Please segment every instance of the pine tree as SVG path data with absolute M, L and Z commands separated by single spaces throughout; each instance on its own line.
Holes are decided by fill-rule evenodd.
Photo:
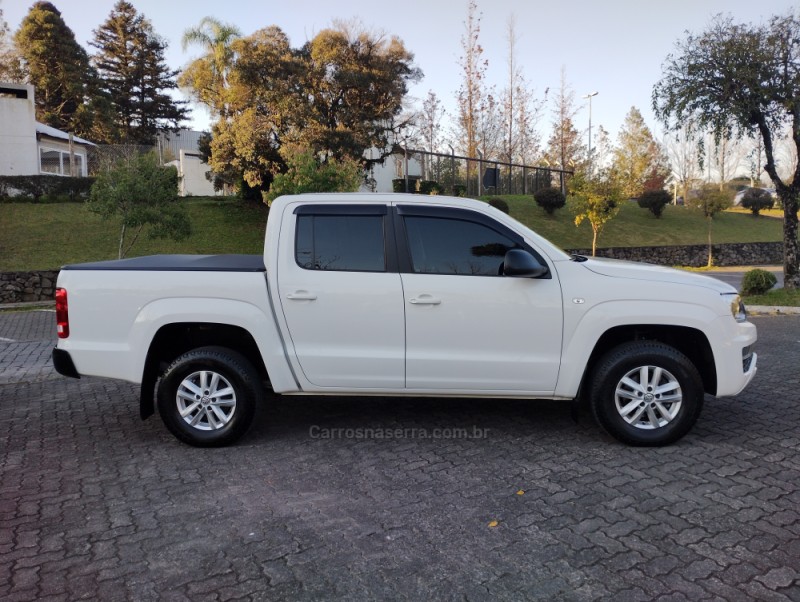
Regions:
M 628 113 L 619 134 L 617 147 L 613 151 L 613 161 L 612 170 L 613 176 L 622 190 L 623 194 L 630 198 L 636 198 L 644 191 L 646 180 L 659 174 L 663 174 L 664 179 L 669 172 L 666 166 L 668 162 L 661 146 L 653 137 L 640 112 L 636 107 L 632 107 Z
M 39 1 L 32 6 L 14 37 L 16 49 L 23 61 L 22 68 L 28 82 L 35 87 L 36 115 L 38 120 L 57 128 L 85 135 L 91 126 L 91 120 L 87 115 L 87 100 L 91 93 L 94 77 L 87 53 L 76 40 L 73 32 L 62 19 L 61 14 L 52 3 Z
M 164 54 L 167 44 L 153 31 L 152 24 L 128 2 L 121 0 L 116 3 L 107 19 L 98 29 L 93 31 L 94 38 L 89 44 L 99 50 L 92 59 L 102 80 L 102 91 L 111 103 L 119 140 L 126 143 L 153 144 L 159 130 L 177 128 L 180 121 L 186 118 L 187 110 L 184 102 L 172 99 L 168 92 L 177 88 L 176 80 L 177 72 L 170 70 L 165 63 Z

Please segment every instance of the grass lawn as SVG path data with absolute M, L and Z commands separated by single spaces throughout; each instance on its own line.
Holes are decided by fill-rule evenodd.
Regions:
M 626 201 L 622 205 L 617 216 L 607 223 L 598 240 L 598 247 L 654 246 L 704 244 L 707 240 L 707 222 L 698 211 L 682 206 L 667 205 L 661 218 L 657 219 L 648 211 L 639 207 L 636 202 Z M 515 195 L 502 197 L 509 205 L 511 215 L 554 243 L 564 248 L 591 248 L 592 234 L 591 227 L 586 220 L 578 228 L 574 224 L 569 206 L 556 211 L 551 218 L 529 196 Z M 714 243 L 753 242 L 782 241 L 782 218 L 762 216 L 755 219 L 749 212 L 736 212 L 732 211 L 716 216 L 712 225 L 712 239 Z
M 0 271 L 14 271 L 56 269 L 65 264 L 117 258 L 119 227 L 117 222 L 104 220 L 86 210 L 82 203 L 43 204 L 22 203 L 0 203 Z M 221 253 L 262 253 L 267 212 L 266 205 L 231 199 L 218 200 L 212 197 L 198 197 L 185 200 L 194 233 L 187 240 L 180 242 L 147 238 L 144 233 L 127 256 L 133 256 L 164 253 L 212 254 Z
M 0 271 L 17 271 L 43 269 L 56 269 L 65 264 L 117 258 L 118 226 L 115 221 L 104 221 L 86 210 L 81 203 L 52 204 L 0 203 Z M 188 240 L 181 242 L 140 238 L 129 254 L 133 256 L 161 253 L 262 253 L 267 210 L 263 204 L 225 198 L 197 197 L 184 200 L 192 222 L 193 234 Z M 706 222 L 696 211 L 680 206 L 667 206 L 661 220 L 632 202 L 625 202 L 616 218 L 607 224 L 599 239 L 599 247 L 706 244 Z M 505 196 L 512 216 L 563 248 L 591 248 L 592 233 L 588 222 L 576 227 L 568 207 L 562 208 L 551 218 L 528 196 Z M 713 220 L 713 239 L 715 243 L 738 242 L 765 242 L 782 240 L 782 220 L 776 217 L 755 217 L 743 212 L 727 212 Z
M 800 290 L 775 289 L 768 292 L 762 295 L 754 295 L 744 296 L 743 298 L 746 305 L 777 306 L 789 306 L 796 307 L 800 306 Z

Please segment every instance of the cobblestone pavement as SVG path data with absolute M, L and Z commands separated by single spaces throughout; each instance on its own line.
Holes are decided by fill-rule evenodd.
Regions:
M 52 312 L 0 313 L 0 571 L 0 600 L 230 600 L 234 599 L 555 600 L 800 600 L 800 371 L 800 316 L 754 318 L 760 333 L 758 379 L 738 399 L 708 400 L 696 429 L 678 444 L 664 449 L 630 449 L 608 438 L 584 415 L 576 426 L 567 405 L 549 402 L 325 398 L 277 399 L 258 416 L 256 425 L 239 445 L 218 451 L 187 448 L 168 435 L 158 417 L 139 421 L 135 386 L 102 379 L 69 380 L 54 374 L 46 356 L 52 345 Z M 445 438 L 464 428 L 471 438 Z M 365 437 L 386 432 L 391 428 L 392 438 Z

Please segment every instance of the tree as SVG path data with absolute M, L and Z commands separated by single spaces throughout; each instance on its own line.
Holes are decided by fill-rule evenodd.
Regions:
M 575 214 L 575 225 L 579 226 L 584 220 L 588 220 L 591 226 L 593 234 L 592 245 L 592 256 L 596 255 L 597 240 L 607 222 L 614 218 L 619 210 L 619 205 L 622 199 L 622 192 L 607 170 L 603 170 L 590 179 L 582 173 L 577 173 L 570 182 L 571 194 L 573 198 L 573 207 Z
M 476 157 L 479 143 L 478 122 L 484 98 L 484 83 L 487 65 L 487 61 L 482 59 L 483 49 L 479 42 L 481 14 L 478 10 L 476 0 L 469 0 L 467 10 L 467 17 L 464 23 L 464 31 L 461 38 L 462 53 L 458 63 L 462 71 L 462 82 L 457 94 L 458 109 L 457 122 L 459 130 L 458 137 L 458 144 L 461 151 L 468 157 Z
M 687 205 L 699 210 L 706 219 L 707 225 L 708 255 L 707 267 L 713 267 L 712 242 L 712 226 L 714 217 L 719 213 L 731 207 L 732 203 L 732 195 L 729 191 L 721 190 L 712 184 L 706 184 L 695 197 L 684 200 Z
M 73 32 L 62 19 L 61 14 L 51 2 L 38 1 L 32 6 L 14 37 L 15 47 L 23 61 L 21 68 L 27 81 L 35 87 L 36 116 L 38 120 L 48 125 L 80 135 L 87 135 L 91 127 L 90 107 L 86 102 L 92 94 L 95 77 L 86 52 L 76 40 Z
M 800 284 L 800 245 L 798 241 L 798 209 L 800 205 L 800 163 L 795 165 L 788 177 L 780 177 L 775 154 L 775 138 L 787 123 L 791 125 L 791 136 L 795 149 L 800 149 L 800 15 L 790 12 L 784 15 L 773 16 L 766 25 L 736 24 L 730 17 L 717 16 L 702 34 L 688 33 L 685 39 L 678 42 L 675 53 L 668 56 L 663 67 L 663 76 L 653 89 L 653 109 L 665 125 L 674 130 L 692 121 L 720 136 L 729 127 L 735 136 L 756 135 L 760 137 L 766 158 L 765 170 L 772 181 L 783 205 L 784 280 L 786 288 L 797 288 Z
M 20 83 L 24 82 L 24 75 L 21 68 L 21 58 L 15 48 L 8 24 L 4 19 L 2 9 L 0 9 L 0 81 L 16 83 Z
M 503 92 L 501 100 L 504 136 L 502 160 L 512 163 L 518 154 L 518 148 L 519 140 L 516 134 L 519 125 L 517 121 L 517 105 L 521 91 L 524 86 L 522 74 L 517 64 L 516 51 L 517 36 L 514 16 L 512 13 L 507 20 L 506 38 L 508 46 L 507 63 L 507 77 L 506 86 Z
M 714 140 L 714 145 L 712 157 L 714 167 L 719 179 L 719 185 L 721 190 L 735 176 L 740 167 L 745 155 L 744 147 L 741 140 L 731 135 L 730 129 L 726 132 L 723 132 L 719 139 Z
M 541 138 L 538 127 L 547 95 L 546 89 L 544 99 L 537 99 L 531 89 L 523 85 L 517 90 L 515 103 L 516 107 L 516 153 L 513 160 L 524 165 L 532 165 L 541 157 Z
M 546 157 L 550 164 L 565 170 L 571 170 L 579 167 L 582 159 L 585 155 L 583 146 L 580 140 L 580 136 L 574 125 L 574 118 L 577 112 L 575 105 L 575 93 L 566 81 L 566 69 L 562 65 L 560 85 L 558 93 L 554 98 L 553 114 L 554 118 L 552 134 L 548 142 Z
M 495 88 L 486 90 L 476 122 L 478 156 L 488 160 L 501 155 L 502 151 L 504 132 L 501 111 Z
M 619 133 L 617 147 L 613 150 L 612 173 L 623 193 L 627 198 L 637 198 L 645 189 L 646 181 L 657 176 L 658 172 L 666 172 L 666 160 L 659 144 L 653 137 L 640 112 L 636 107 L 632 107 L 626 116 Z M 650 184 L 653 188 L 658 186 Z
M 350 192 L 357 191 L 362 180 L 360 165 L 352 159 L 345 159 L 341 161 L 331 158 L 321 163 L 310 151 L 292 145 L 288 145 L 281 149 L 288 167 L 286 172 L 276 175 L 268 193 L 265 197 L 265 202 L 271 203 L 277 197 L 288 194 L 299 194 L 307 192 Z
M 418 80 L 422 74 L 413 64 L 413 57 L 398 38 L 364 30 L 359 24 L 336 22 L 333 28 L 322 30 L 301 48 L 293 50 L 285 33 L 275 26 L 258 31 L 233 43 L 235 61 L 230 74 L 230 115 L 215 125 L 211 165 L 215 172 L 238 171 L 249 185 L 266 188 L 274 175 L 286 170 L 285 160 L 278 151 L 285 144 L 299 144 L 317 156 L 362 161 L 367 168 L 391 154 L 398 132 L 405 124 L 400 115 L 409 82 Z M 363 158 L 368 148 L 378 149 L 371 159 Z
M 428 94 L 422 105 L 422 109 L 418 117 L 419 134 L 423 148 L 431 152 L 438 152 L 440 144 L 441 129 L 442 119 L 446 112 L 440 100 L 434 91 L 429 90 Z M 433 173 L 433 157 L 429 155 L 427 163 L 423 163 L 423 168 L 427 170 L 426 175 Z M 440 162 L 437 158 L 437 166 Z
M 177 73 L 167 67 L 164 56 L 168 44 L 153 31 L 152 24 L 129 3 L 124 0 L 119 0 L 114 6 L 106 21 L 95 31 L 90 45 L 98 49 L 93 61 L 101 78 L 101 90 L 109 101 L 113 111 L 113 118 L 120 142 L 150 145 L 154 144 L 158 130 L 175 129 L 188 114 L 184 102 L 173 100 L 168 91 L 178 88 L 175 80 Z
M 150 238 L 168 238 L 179 241 L 186 238 L 192 233 L 189 219 L 178 199 L 178 174 L 174 167 L 161 167 L 155 153 L 138 154 L 122 159 L 112 168 L 100 173 L 92 187 L 87 204 L 89 210 L 100 215 L 105 219 L 118 218 L 120 225 L 118 256 L 121 260 L 128 253 L 146 227 Z
M 233 42 L 242 35 L 240 30 L 233 25 L 224 23 L 212 17 L 203 17 L 198 26 L 185 31 L 182 40 L 182 45 L 184 52 L 191 45 L 196 44 L 201 46 L 205 53 L 202 57 L 192 61 L 180 75 L 178 82 L 181 87 L 189 90 L 195 100 L 207 106 L 215 117 L 224 117 L 228 115 L 227 102 L 228 80 L 235 58 Z
M 700 150 L 693 125 L 691 122 L 674 131 L 674 135 L 665 134 L 665 146 L 673 180 L 680 188 L 682 198 L 687 199 L 691 188 L 699 181 L 701 175 L 698 160 Z

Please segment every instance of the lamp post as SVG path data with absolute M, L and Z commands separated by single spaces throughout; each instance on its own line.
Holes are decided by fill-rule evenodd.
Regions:
M 592 175 L 592 150 L 591 139 L 592 125 L 591 121 L 592 111 L 592 98 L 598 95 L 597 91 L 582 97 L 589 100 L 589 121 L 588 144 L 589 173 L 589 177 L 593 176 Z

